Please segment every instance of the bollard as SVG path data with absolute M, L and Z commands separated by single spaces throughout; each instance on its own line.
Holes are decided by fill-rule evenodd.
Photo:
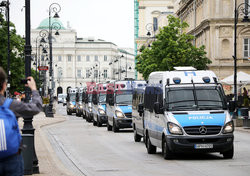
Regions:
M 30 134 L 22 134 L 23 143 L 25 147 L 25 148 L 22 152 L 22 154 L 24 162 L 24 175 L 32 175 L 33 173 L 33 155 L 34 145 L 33 147 L 34 139 L 34 135 Z

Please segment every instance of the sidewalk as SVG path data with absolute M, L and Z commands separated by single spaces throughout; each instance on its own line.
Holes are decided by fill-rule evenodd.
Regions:
M 54 114 L 54 118 L 50 118 L 46 117 L 45 116 L 43 112 L 40 113 L 33 118 L 33 125 L 35 129 L 35 148 L 38 160 L 38 163 L 40 174 L 34 174 L 32 175 L 43 176 L 72 176 L 73 174 L 68 170 L 67 170 L 58 158 L 55 153 L 46 135 L 41 129 L 44 126 L 51 125 L 53 124 L 62 122 L 66 120 L 67 119 L 63 116 L 59 116 L 61 115 Z M 24 127 L 23 126 L 23 119 L 21 118 L 20 117 L 19 122 L 20 128 Z

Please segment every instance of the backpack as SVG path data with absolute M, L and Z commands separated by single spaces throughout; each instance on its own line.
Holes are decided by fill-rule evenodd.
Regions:
M 9 109 L 11 102 L 12 104 L 12 99 L 6 99 L 3 105 L 1 106 L 0 107 L 0 159 L 2 159 L 15 154 L 17 153 L 20 146 L 21 141 L 21 137 L 17 120 L 15 114 Z

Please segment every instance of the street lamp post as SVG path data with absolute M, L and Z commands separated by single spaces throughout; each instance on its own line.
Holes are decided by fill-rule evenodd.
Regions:
M 51 14 L 54 13 L 54 18 L 59 18 L 58 12 L 62 11 L 61 10 L 61 6 L 57 3 L 52 3 L 49 7 L 49 41 L 49 47 L 50 55 L 49 53 L 50 61 L 49 75 L 51 83 L 50 90 L 50 100 L 48 112 L 48 117 L 53 117 L 53 111 L 52 113 L 53 105 L 53 98 L 54 88 L 53 67 L 53 63 L 52 46 L 52 30 L 55 29 L 57 30 L 55 35 L 59 35 L 58 30 L 59 30 L 61 29 L 61 25 L 59 23 L 55 22 L 52 24 L 51 23 Z
M 30 29 L 31 25 L 30 24 L 30 0 L 25 0 L 25 30 L 26 28 L 25 36 L 26 34 L 25 41 L 25 75 L 26 77 L 31 76 L 31 53 L 32 49 L 31 44 L 31 40 L 30 33 L 31 35 Z M 33 166 L 31 172 L 29 169 L 27 172 L 30 172 L 27 174 L 34 173 L 39 173 L 38 161 L 35 150 L 34 139 L 34 134 L 35 128 L 34 130 L 32 122 L 33 120 L 33 116 L 26 116 L 24 119 L 24 125 L 22 131 L 22 132 L 24 135 L 29 134 L 27 135 L 32 135 L 33 140 L 32 145 L 34 147 L 31 147 L 33 150 L 29 152 L 33 159 Z M 27 86 L 25 89 L 25 102 L 28 104 L 31 98 L 31 91 Z M 26 170 L 24 170 L 25 172 L 26 172 Z
M 237 94 L 237 28 L 238 20 L 240 15 L 244 15 L 242 22 L 250 22 L 250 21 L 248 17 L 249 14 L 248 9 L 250 7 L 248 3 L 248 0 L 245 0 L 245 2 L 240 4 L 237 7 L 237 0 L 235 0 L 235 8 L 234 25 L 234 57 L 233 55 L 234 63 L 234 100 L 236 103 L 238 99 Z

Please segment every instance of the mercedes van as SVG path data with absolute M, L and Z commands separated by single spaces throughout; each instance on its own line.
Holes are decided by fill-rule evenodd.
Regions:
M 139 113 L 144 114 L 145 132 L 145 140 L 147 151 L 150 154 L 156 153 L 157 147 L 162 149 L 163 158 L 168 159 L 173 158 L 175 153 L 207 153 L 218 152 L 228 159 L 233 158 L 234 152 L 234 134 L 233 136 L 234 126 L 230 112 L 234 110 L 234 106 L 231 104 L 227 104 L 226 98 L 221 84 L 213 71 L 197 70 L 191 67 L 177 67 L 175 71 L 157 72 L 152 72 L 149 77 L 148 84 L 145 89 L 144 102 L 144 107 L 139 109 Z

